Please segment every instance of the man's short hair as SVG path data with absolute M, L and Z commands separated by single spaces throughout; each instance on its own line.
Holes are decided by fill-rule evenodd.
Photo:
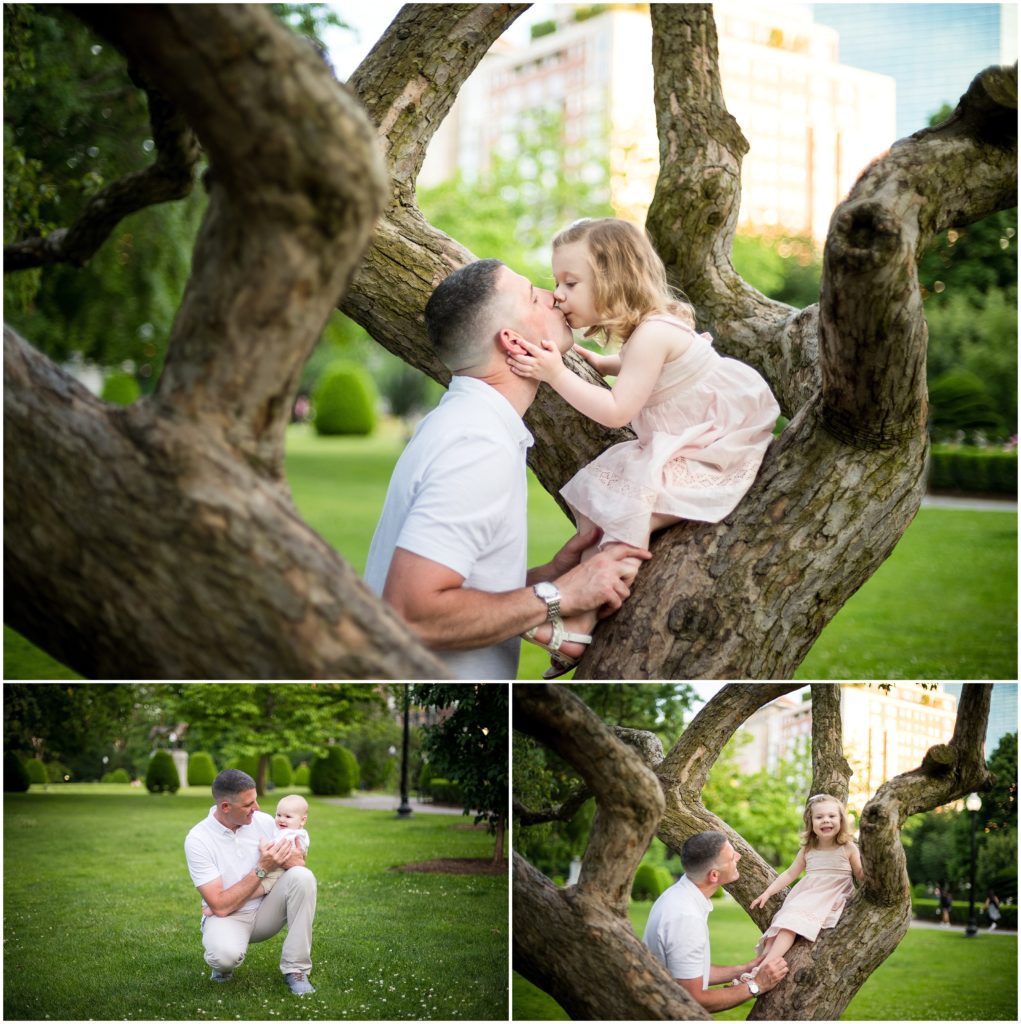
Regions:
M 441 282 L 432 293 L 425 307 L 425 321 L 431 345 L 439 358 L 450 371 L 456 373 L 480 364 L 488 359 L 491 351 L 493 326 L 489 323 L 493 301 L 497 294 L 496 276 L 503 263 L 495 258 L 476 261 L 456 270 Z
M 714 865 L 724 844 L 728 841 L 724 833 L 717 831 L 706 831 L 690 837 L 684 844 L 681 851 L 681 859 L 685 874 L 697 880 L 704 878 L 707 873 Z
M 240 793 L 256 788 L 256 781 L 246 773 L 238 769 L 225 769 L 218 774 L 212 784 L 212 793 L 214 800 L 217 804 L 224 800 L 235 801 Z

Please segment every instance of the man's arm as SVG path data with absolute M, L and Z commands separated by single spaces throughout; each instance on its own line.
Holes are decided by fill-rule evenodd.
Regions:
M 261 894 L 263 880 L 256 875 L 254 866 L 251 871 L 228 889 L 224 889 L 220 878 L 196 887 L 215 917 L 226 917 L 233 913 L 255 896 Z M 276 869 L 304 865 L 304 858 L 296 844 L 288 840 L 281 840 L 274 845 L 265 840 L 256 866 L 268 872 Z
M 529 587 L 493 593 L 463 587 L 465 577 L 446 566 L 398 547 L 391 562 L 382 596 L 428 647 L 440 650 L 477 649 L 504 641 L 546 621 L 547 611 L 545 604 Z M 618 608 L 631 592 L 622 578 L 626 571 L 621 565 L 621 558 L 599 553 L 555 580 L 561 595 L 561 612 L 565 617 L 609 605 L 613 610 Z M 625 553 L 639 558 L 652 557 L 644 549 L 626 548 Z
M 738 1005 L 753 996 L 747 982 L 743 982 L 735 986 L 730 985 L 720 988 L 702 988 L 702 976 L 690 979 L 674 979 L 681 985 L 696 999 L 703 1008 L 712 1013 L 728 1009 Z M 770 962 L 760 969 L 755 979 L 761 994 L 770 990 L 778 984 L 788 972 L 786 961 L 781 958 Z M 736 967 L 718 967 L 714 966 L 710 968 L 710 983 L 727 980 L 727 976 L 734 979 L 747 965 Z

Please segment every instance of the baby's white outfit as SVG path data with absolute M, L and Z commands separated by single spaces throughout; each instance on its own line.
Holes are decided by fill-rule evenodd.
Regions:
M 277 829 L 274 838 L 274 842 L 282 838 L 297 840 L 299 847 L 303 853 L 307 853 L 310 843 L 309 833 L 303 828 L 296 829 L 288 828 L 286 829 Z M 279 868 L 267 874 L 263 881 L 263 888 L 266 893 L 270 892 L 278 879 L 282 876 L 284 869 Z

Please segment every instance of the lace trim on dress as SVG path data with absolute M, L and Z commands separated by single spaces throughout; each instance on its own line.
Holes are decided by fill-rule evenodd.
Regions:
M 671 487 L 681 487 L 692 490 L 704 491 L 717 489 L 726 490 L 744 486 L 754 480 L 758 470 L 758 464 L 744 463 L 729 471 L 701 468 L 698 463 L 686 458 L 678 458 L 664 465 L 664 472 Z M 661 492 L 607 469 L 592 471 L 592 476 L 604 487 L 611 492 L 637 501 L 645 508 L 651 511 L 655 508 Z

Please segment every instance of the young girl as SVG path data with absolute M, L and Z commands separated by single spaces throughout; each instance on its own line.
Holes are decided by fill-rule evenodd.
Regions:
M 809 799 L 804 814 L 805 829 L 801 837 L 802 847 L 790 868 L 774 880 L 750 905 L 752 909 L 764 905 L 777 892 L 797 879 L 807 869 L 805 879 L 794 887 L 758 943 L 757 952 L 762 958 L 751 977 L 767 962 L 780 958 L 788 951 L 799 934 L 814 942 L 821 928 L 831 928 L 837 923 L 847 900 L 854 891 L 852 876 L 860 882 L 864 877 L 860 854 L 852 839 L 845 808 L 839 800 L 827 794 L 817 794 Z
M 599 356 L 578 345 L 574 349 L 602 375 L 617 376 L 611 391 L 584 381 L 566 367 L 555 344 L 522 342 L 528 354 L 509 357 L 510 368 L 519 375 L 546 381 L 576 409 L 607 427 L 633 426 L 638 438 L 610 447 L 571 479 L 561 492 L 574 513 L 579 534 L 595 525 L 603 529 L 604 545 L 616 541 L 647 548 L 651 533 L 684 519 L 717 523 L 733 510 L 752 484 L 769 443 L 780 410 L 765 381 L 751 367 L 715 353 L 710 335 L 695 333 L 693 309 L 672 297 L 663 265 L 643 230 L 623 220 L 580 220 L 553 239 L 554 296 L 570 327 L 623 343 L 619 356 Z M 564 625 L 579 632 L 573 644 L 541 643 L 554 653 L 553 663 L 562 673 L 577 663 L 596 619 L 594 615 Z

